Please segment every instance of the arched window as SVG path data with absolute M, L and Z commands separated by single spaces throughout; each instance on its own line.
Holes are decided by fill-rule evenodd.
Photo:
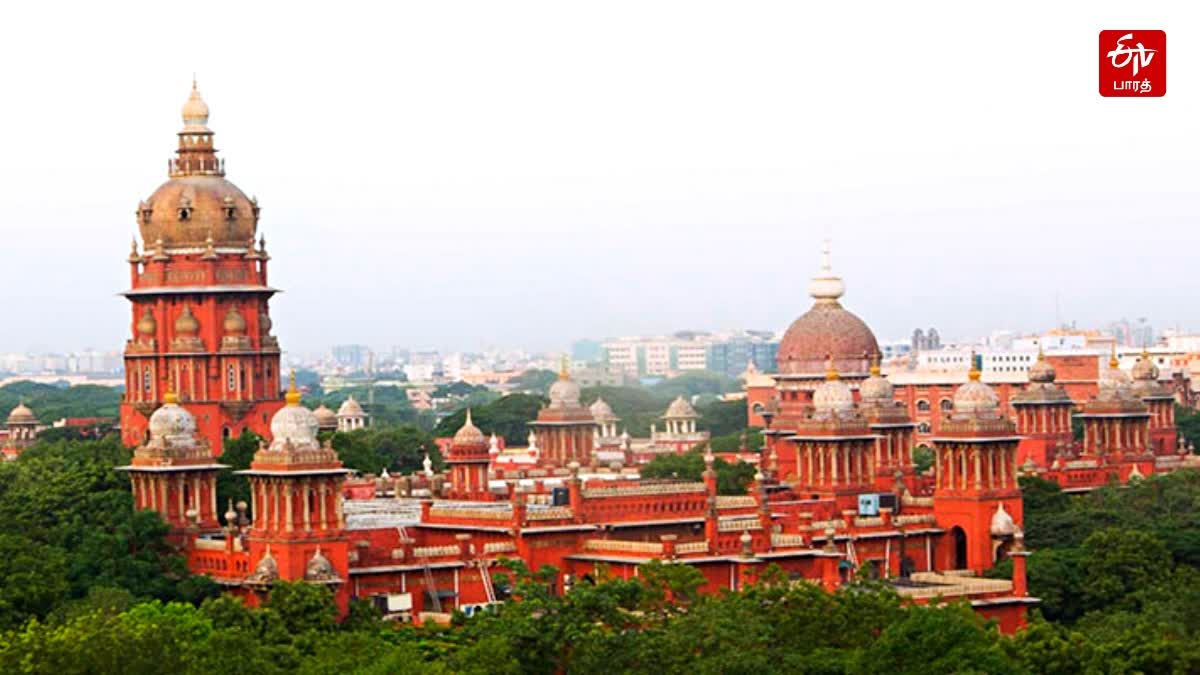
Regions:
M 952 399 L 942 398 L 939 403 L 940 409 L 944 412 L 951 412 L 953 409 L 953 403 Z
M 931 433 L 931 426 L 925 422 L 921 422 L 917 428 L 919 433 L 926 434 Z
M 916 408 L 918 412 L 927 412 L 931 410 L 930 405 L 928 401 L 923 399 L 917 401 Z

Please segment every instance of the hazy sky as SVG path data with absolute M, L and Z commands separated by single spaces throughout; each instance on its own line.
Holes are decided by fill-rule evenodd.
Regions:
M 785 2 L 490 2 L 354 3 L 10 3 L 0 10 L 0 221 L 4 299 L 0 350 L 121 348 L 130 326 L 123 291 L 136 204 L 162 182 L 194 70 L 231 180 L 261 201 L 274 284 L 287 291 L 272 302 L 276 329 L 286 350 L 318 350 L 339 341 L 469 350 L 493 345 L 559 349 L 577 337 L 734 327 L 781 329 L 811 305 L 805 291 L 823 237 L 833 238 L 835 268 L 847 279 L 845 303 L 887 340 L 933 324 L 949 336 L 1050 326 L 1057 294 L 1064 318 L 1087 324 L 1124 316 L 1200 329 L 1200 215 L 1200 14 L 1194 2 L 825 3 Z M 1103 99 L 1096 92 L 1100 29 L 1164 29 L 1168 37 L 1168 94 L 1162 99 Z

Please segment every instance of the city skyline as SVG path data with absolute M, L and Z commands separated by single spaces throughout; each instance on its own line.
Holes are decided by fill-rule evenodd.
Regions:
M 505 10 L 480 4 L 468 17 L 444 8 L 398 10 L 389 20 L 360 23 L 353 14 L 288 17 L 290 36 L 264 35 L 253 28 L 279 18 L 245 7 L 246 21 L 229 25 L 219 8 L 199 15 L 170 7 L 128 25 L 145 40 L 100 42 L 83 21 L 63 27 L 55 39 L 73 41 L 71 51 L 18 34 L 0 48 L 7 61 L 37 55 L 45 68 L 10 73 L 9 93 L 40 104 L 2 108 L 0 123 L 13 134 L 0 200 L 8 249 L 0 283 L 27 291 L 12 299 L 0 336 L 0 349 L 118 349 L 129 332 L 117 294 L 129 285 L 121 266 L 137 203 L 164 180 L 180 103 L 196 70 L 231 179 L 263 204 L 262 229 L 276 258 L 273 281 L 286 292 L 271 304 L 284 350 L 308 352 L 346 341 L 476 350 L 489 345 L 552 349 L 584 336 L 662 333 L 680 327 L 748 326 L 781 331 L 807 305 L 803 289 L 816 267 L 821 239 L 834 240 L 834 267 L 847 281 L 845 304 L 889 337 L 934 324 L 948 335 L 979 334 L 998 325 L 1030 331 L 1062 319 L 1097 326 L 1116 316 L 1147 317 L 1152 324 L 1195 326 L 1176 301 L 1200 292 L 1192 273 L 1199 146 L 1187 123 L 1199 97 L 1179 79 L 1163 100 L 1115 101 L 1094 96 L 1095 30 L 1067 7 L 1041 8 L 1036 26 L 1014 11 L 979 32 L 955 22 L 954 6 L 879 9 L 879 25 L 857 26 L 850 9 L 777 7 L 769 16 L 666 3 L 647 9 L 639 26 L 594 16 L 606 30 L 547 32 L 550 22 L 580 18 L 552 4 Z M 228 47 L 200 57 L 169 48 L 175 37 L 138 28 L 152 19 L 225 35 Z M 288 68 L 244 70 L 248 50 L 274 50 L 288 59 Z M 335 39 L 336 59 L 304 49 L 307 40 L 354 30 L 359 40 Z M 800 67 L 816 52 L 837 56 L 835 72 Z M 1186 42 L 1190 28 L 1164 9 L 1161 26 Z M 937 80 L 925 84 L 906 63 L 938 64 Z M 1194 51 L 1172 56 L 1179 73 L 1195 66 Z M 47 9 L 20 7 L 29 23 L 47 22 Z M 887 103 L 915 95 L 923 102 L 912 108 Z M 656 38 L 667 32 L 677 38 L 668 54 Z M 44 262 L 52 258 L 66 273 L 46 274 Z M 421 65 L 440 58 L 436 77 Z M 64 54 L 91 53 L 86 64 Z M 1011 49 L 1017 39 L 1038 49 Z

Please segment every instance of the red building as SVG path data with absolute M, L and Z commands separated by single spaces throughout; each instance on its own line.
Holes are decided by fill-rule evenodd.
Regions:
M 281 579 L 331 585 L 343 613 L 350 598 L 371 599 L 397 619 L 445 621 L 451 609 L 470 611 L 508 596 L 492 579 L 506 557 L 559 568 L 559 590 L 599 574 L 600 569 L 628 579 L 652 559 L 692 566 L 706 578 L 705 592 L 742 587 L 774 564 L 794 578 L 836 588 L 860 571 L 894 581 L 897 591 L 917 603 L 963 597 L 1010 632 L 1020 626 L 1030 603 L 1025 590 L 1020 503 L 1015 470 L 1018 439 L 993 390 L 975 377 L 955 391 L 943 435 L 934 439 L 938 468 L 931 476 L 915 472 L 911 450 L 915 424 L 869 357 L 878 350 L 868 327 L 838 303 L 844 287 L 826 263 L 810 289 L 818 304 L 793 324 L 780 350 L 780 385 L 761 411 L 767 415 L 766 457 L 747 495 L 719 495 L 711 452 L 701 481 L 642 480 L 597 461 L 595 438 L 616 431 L 611 419 L 581 406 L 579 386 L 564 371 L 532 426 L 534 467 L 496 492 L 487 471 L 499 449 L 469 417 L 446 449 L 448 472 L 349 482 L 335 451 L 316 436 L 324 420 L 302 406 L 293 382 L 284 405 L 277 400 L 278 350 L 268 333 L 265 252 L 250 245 L 258 211 L 222 178 L 212 150 L 206 107 L 193 92 L 171 180 L 143 208 L 143 237 L 154 243 L 148 255 L 133 255 L 134 336 L 127 351 L 130 391 L 122 416 L 127 440 L 139 445 L 128 470 L 137 507 L 161 512 L 194 572 L 207 574 L 253 605 Z M 221 524 L 214 501 L 220 440 L 248 426 L 272 439 L 257 452 L 248 471 L 252 502 L 228 506 Z M 671 435 L 696 434 L 694 412 L 681 400 L 665 418 Z M 1014 558 L 1014 580 L 982 579 L 979 574 L 1007 555 Z
M 271 415 L 282 406 L 279 367 L 279 344 L 271 333 L 268 302 L 276 291 L 268 285 L 265 243 L 254 245 L 261 208 L 225 178 L 224 161 L 217 158 L 212 132 L 207 125 L 209 109 L 194 87 L 183 109 L 184 128 L 179 132 L 177 156 L 168 161 L 169 180 L 138 205 L 137 218 L 144 246 L 140 252 L 135 239 L 129 259 L 131 286 L 124 294 L 131 302 L 131 336 L 125 347 L 126 394 L 121 407 L 121 426 L 124 443 L 134 446 L 147 440 L 149 418 L 170 390 L 195 414 L 198 428 L 218 455 L 224 439 L 238 435 L 246 428 L 265 435 Z

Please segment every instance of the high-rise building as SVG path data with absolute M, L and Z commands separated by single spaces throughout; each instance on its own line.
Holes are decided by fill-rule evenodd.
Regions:
M 284 404 L 280 395 L 280 348 L 271 331 L 268 302 L 277 290 L 268 286 L 265 241 L 255 242 L 260 209 L 256 199 L 250 198 L 225 178 L 224 161 L 217 158 L 211 130 L 207 127 L 209 109 L 194 86 L 182 109 L 184 128 L 179 132 L 176 156 L 168 161 L 169 179 L 137 207 L 137 218 L 143 244 L 141 252 L 135 238 L 129 258 L 131 285 L 124 294 L 132 304 L 131 335 L 125 346 L 126 393 L 121 408 L 122 438 L 127 445 L 138 445 L 148 438 L 149 417 L 173 392 L 194 416 L 198 431 L 219 454 L 224 440 L 248 429 L 266 436 L 271 416 Z

